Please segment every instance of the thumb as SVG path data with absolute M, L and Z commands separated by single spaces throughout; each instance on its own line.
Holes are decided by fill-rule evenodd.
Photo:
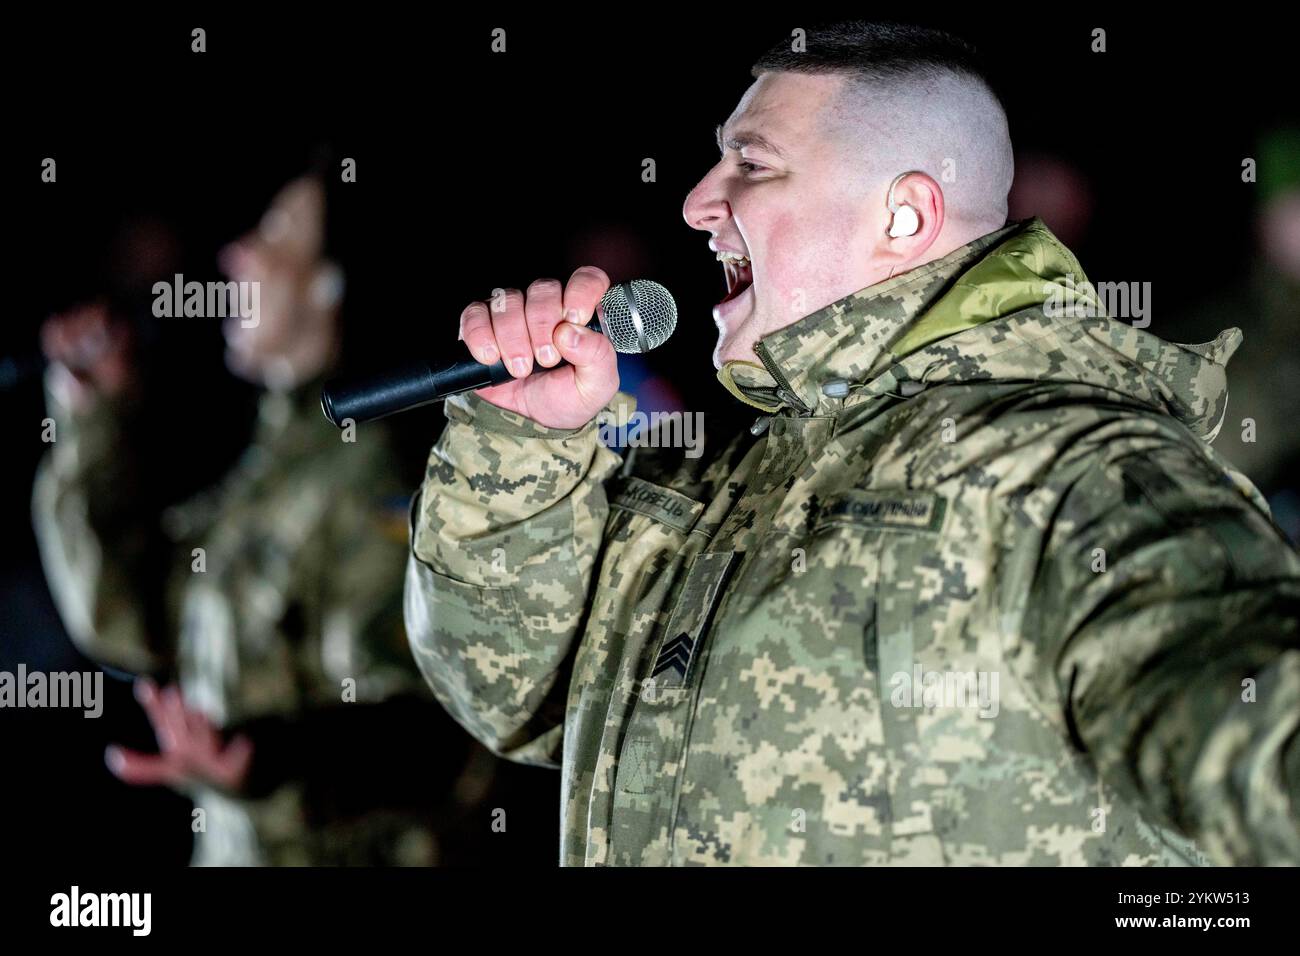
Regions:
M 604 334 L 575 323 L 565 321 L 558 324 L 554 330 L 553 341 L 562 358 L 574 368 L 574 385 L 583 396 L 592 396 L 593 401 L 602 395 L 599 404 L 603 404 L 617 390 L 618 376 L 616 353 L 612 344 Z

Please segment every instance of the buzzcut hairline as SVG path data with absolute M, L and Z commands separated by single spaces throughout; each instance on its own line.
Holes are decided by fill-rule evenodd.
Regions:
M 750 72 L 755 79 L 768 72 L 789 72 L 816 75 L 841 75 L 861 83 L 911 79 L 922 80 L 946 74 L 981 84 L 999 106 L 1004 106 L 976 48 L 965 39 L 938 29 L 894 23 L 858 20 L 815 26 L 805 31 L 802 48 L 796 49 L 792 40 L 784 40 L 770 48 L 755 61 Z

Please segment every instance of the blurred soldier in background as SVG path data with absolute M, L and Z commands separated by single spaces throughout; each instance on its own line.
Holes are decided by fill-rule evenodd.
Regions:
M 1229 372 L 1231 395 L 1222 435 L 1215 448 L 1250 478 L 1268 498 L 1274 518 L 1294 542 L 1300 542 L 1300 433 L 1295 428 L 1296 384 L 1300 379 L 1300 356 L 1292 344 L 1300 326 L 1300 127 L 1280 127 L 1263 135 L 1256 151 L 1257 181 L 1251 188 L 1256 198 L 1254 225 L 1257 254 L 1250 256 L 1250 270 L 1239 280 L 1208 298 L 1187 320 L 1198 341 L 1212 337 L 1215 322 L 1227 317 L 1242 328 L 1245 338 Z
M 98 302 L 52 317 L 42 330 L 42 345 L 51 362 L 46 385 L 57 436 L 37 475 L 33 512 L 46 574 L 68 631 L 82 651 L 109 666 L 139 674 L 136 694 L 154 724 L 160 754 L 110 747 L 108 766 L 126 783 L 175 787 L 194 799 L 195 865 L 431 864 L 439 861 L 439 826 L 465 810 L 456 800 L 482 798 L 482 765 L 465 736 L 428 696 L 407 647 L 401 617 L 406 498 L 386 430 L 376 425 L 342 437 L 319 413 L 320 382 L 340 357 L 342 271 L 326 257 L 326 197 L 323 181 L 309 175 L 281 189 L 257 228 L 222 251 L 221 265 L 233 280 L 260 283 L 260 314 L 252 321 L 226 319 L 227 365 L 240 377 L 265 387 L 252 444 L 220 485 L 180 505 L 162 509 L 145 465 L 168 446 L 168 434 L 150 434 L 140 413 L 143 395 L 130 329 Z M 422 752 L 415 758 L 397 744 L 418 725 Z

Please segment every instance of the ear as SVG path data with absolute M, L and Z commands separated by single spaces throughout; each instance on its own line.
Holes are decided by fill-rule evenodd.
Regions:
M 886 217 L 886 235 L 880 240 L 881 260 L 888 264 L 893 274 L 903 272 L 926 261 L 925 255 L 938 239 L 944 223 L 944 197 L 939 183 L 926 173 L 911 170 L 894 180 L 892 198 L 895 211 Z M 888 207 L 890 198 L 887 192 L 885 202 Z M 902 234 L 889 235 L 890 231 Z

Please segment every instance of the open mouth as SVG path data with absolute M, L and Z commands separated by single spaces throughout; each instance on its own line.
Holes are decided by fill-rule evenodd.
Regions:
M 727 295 L 720 301 L 723 303 L 731 301 L 743 294 L 752 284 L 753 279 L 751 263 L 748 257 L 729 251 L 718 251 L 717 260 L 723 263 L 727 290 Z

